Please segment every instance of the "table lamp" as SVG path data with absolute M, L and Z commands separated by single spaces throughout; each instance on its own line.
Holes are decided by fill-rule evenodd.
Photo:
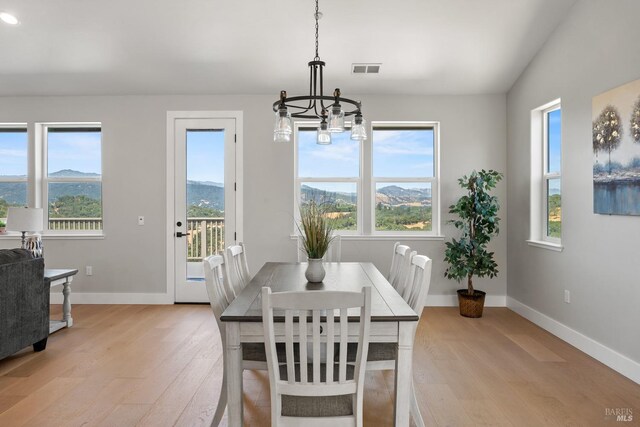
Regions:
M 22 233 L 22 240 L 21 247 L 26 250 L 25 241 L 25 236 L 27 232 L 31 232 L 42 231 L 43 227 L 43 208 L 9 207 L 7 214 L 7 230 L 12 231 L 18 231 Z

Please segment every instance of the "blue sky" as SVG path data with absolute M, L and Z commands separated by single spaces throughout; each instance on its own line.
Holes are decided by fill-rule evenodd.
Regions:
M 101 134 L 97 132 L 74 132 L 72 133 L 49 133 L 48 138 L 48 173 L 56 172 L 65 169 L 69 169 L 87 173 L 101 174 Z M 9 176 L 26 176 L 28 165 L 27 161 L 28 145 L 26 132 L 0 132 L 0 175 Z
M 548 157 L 548 172 L 561 172 L 561 110 L 559 109 L 548 113 L 548 149 L 547 153 Z M 549 180 L 549 186 L 552 194 L 556 194 L 560 192 L 560 179 Z
M 28 167 L 27 158 L 27 149 L 28 145 L 26 132 L 21 132 L 17 133 L 11 132 L 0 132 L 0 175 L 7 176 L 26 176 Z
M 224 183 L 224 131 L 215 131 L 187 131 L 187 179 L 195 181 L 210 181 L 220 183 Z
M 548 151 L 548 172 L 561 172 L 561 110 L 559 109 L 548 113 L 548 140 L 549 144 Z
M 434 136 L 433 130 L 424 129 L 422 130 L 374 130 L 372 135 L 373 153 L 373 176 L 378 177 L 432 177 L 434 172 L 433 157 Z
M 88 173 L 101 174 L 101 132 L 79 132 L 65 133 L 56 132 L 48 134 L 48 173 L 53 173 L 62 170 L 68 169 Z
M 373 170 L 375 177 L 433 177 L 433 130 L 375 130 L 369 140 L 364 141 L 365 144 L 373 144 Z M 327 146 L 316 144 L 316 130 L 300 131 L 298 136 L 299 164 L 299 176 L 304 177 L 325 178 L 323 177 L 344 178 L 358 177 L 360 165 L 359 142 L 351 140 L 349 132 L 345 132 L 332 135 L 332 144 Z

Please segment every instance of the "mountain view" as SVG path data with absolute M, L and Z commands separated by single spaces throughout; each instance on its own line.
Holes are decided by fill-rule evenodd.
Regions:
M 405 188 L 395 185 L 389 185 L 377 189 L 376 196 L 376 211 L 375 218 L 377 231 L 405 231 L 409 230 L 422 231 L 431 230 L 431 188 Z M 332 210 L 329 214 L 335 221 L 335 228 L 339 230 L 357 230 L 357 193 L 333 192 L 312 187 L 304 184 L 301 188 L 301 197 L 302 203 L 313 199 L 318 203 L 332 203 Z
M 376 231 L 393 230 L 431 230 L 431 188 L 404 188 L 394 184 L 378 188 L 376 195 Z M 81 182 L 79 183 L 51 183 L 49 187 L 49 212 L 51 218 L 102 218 L 101 199 L 101 183 Z M 342 230 L 357 230 L 357 193 L 328 191 L 303 184 L 301 190 L 302 202 L 313 200 L 320 203 L 332 203 L 330 216 L 335 220 L 335 228 Z M 188 217 L 224 217 L 224 187 L 222 183 L 206 181 L 187 181 L 187 188 Z M 27 198 L 25 183 L 0 183 L 0 218 L 5 218 L 8 206 L 23 206 Z M 51 174 L 50 177 L 94 177 L 99 175 L 70 170 L 62 170 Z

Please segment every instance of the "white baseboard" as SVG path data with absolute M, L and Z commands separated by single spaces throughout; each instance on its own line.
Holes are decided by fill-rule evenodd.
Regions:
M 161 293 L 77 293 L 71 292 L 70 299 L 72 304 L 144 304 L 157 305 L 174 303 L 174 299 L 173 295 Z M 52 291 L 50 297 L 51 304 L 63 304 L 63 296 L 61 292 Z
M 640 384 L 640 363 L 633 360 L 573 329 L 530 307 L 516 300 L 511 297 L 507 297 L 507 307 L 537 325 L 558 337 L 597 360 L 637 383 Z
M 443 306 L 447 307 L 452 306 L 458 306 L 458 301 L 457 294 L 452 295 L 428 295 L 426 303 L 426 306 Z M 506 307 L 506 295 L 486 295 L 485 300 L 485 307 Z

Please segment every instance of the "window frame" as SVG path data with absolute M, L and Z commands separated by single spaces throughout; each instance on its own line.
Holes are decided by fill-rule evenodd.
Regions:
M 301 199 L 301 187 L 302 183 L 314 182 L 323 183 L 356 183 L 356 217 L 357 225 L 356 230 L 335 230 L 334 233 L 343 236 L 355 236 L 362 235 L 363 225 L 363 184 L 362 180 L 363 176 L 363 141 L 358 141 L 359 149 L 359 168 L 357 177 L 301 177 L 299 174 L 299 141 L 298 135 L 300 130 L 307 131 L 316 130 L 321 121 L 294 121 L 294 182 L 294 215 L 296 224 L 300 219 L 299 203 Z M 349 132 L 351 127 L 351 122 L 345 120 L 345 132 Z M 294 223 L 294 236 L 299 234 L 297 228 Z
M 0 175 L 0 183 L 26 183 L 26 196 L 25 205 L 28 206 L 30 198 L 31 174 L 30 172 L 31 168 L 31 156 L 32 150 L 29 138 L 28 123 L 0 123 L 0 128 L 4 131 L 16 130 L 17 131 L 24 131 L 27 138 L 27 172 L 25 178 L 15 177 L 10 178 Z M 4 218 L 5 222 L 6 218 Z
M 542 241 L 558 245 L 561 245 L 562 230 L 559 237 L 554 237 L 549 235 L 549 223 L 548 218 L 550 213 L 548 209 L 548 190 L 550 180 L 556 179 L 560 179 L 560 195 L 562 198 L 562 136 L 560 139 L 560 167 L 558 172 L 548 172 L 549 168 L 549 114 L 555 111 L 562 111 L 560 102 L 559 100 L 541 111 L 542 117 L 542 184 L 541 188 L 542 194 L 542 210 L 541 214 L 542 218 L 542 222 L 541 237 Z M 562 121 L 561 123 L 561 132 L 562 130 Z
M 548 160 L 548 113 L 557 110 L 562 111 L 562 102 L 560 97 L 531 110 L 530 121 L 530 189 L 529 199 L 530 230 L 527 242 L 530 246 L 559 252 L 563 250 L 562 237 L 558 238 L 548 236 L 548 202 L 547 191 L 548 179 L 561 178 L 563 166 L 562 121 L 561 119 L 560 162 L 560 173 L 547 174 Z M 562 179 L 560 187 L 562 193 Z
M 303 182 L 355 182 L 357 187 L 357 230 L 337 230 L 336 233 L 349 239 L 376 239 L 383 240 L 387 239 L 408 238 L 416 240 L 442 240 L 441 230 L 440 197 L 440 121 L 372 121 L 367 123 L 368 138 L 364 141 L 359 141 L 359 176 L 355 178 L 343 178 L 339 177 L 321 178 L 299 177 L 299 148 L 298 134 L 299 130 L 315 130 L 320 121 L 294 121 L 293 153 L 294 159 L 294 204 L 293 209 L 295 222 L 299 221 L 300 217 L 298 203 L 301 197 L 300 189 Z M 433 128 L 434 136 L 433 158 L 434 164 L 433 177 L 397 178 L 373 177 L 373 127 L 389 127 L 410 129 L 421 128 Z M 380 182 L 431 182 L 432 200 L 432 229 L 428 231 L 375 231 L 375 185 Z M 291 237 L 295 238 L 299 233 L 294 223 L 294 230 Z M 345 132 L 349 131 L 351 124 L 348 120 L 345 124 Z
M 370 235 L 375 236 L 440 236 L 439 193 L 439 122 L 431 121 L 407 122 L 381 121 L 372 121 L 370 127 L 370 183 L 371 198 L 370 217 Z M 374 174 L 374 152 L 373 145 L 375 144 L 373 131 L 377 128 L 382 129 L 406 130 L 427 129 L 432 129 L 434 134 L 433 149 L 433 160 L 434 168 L 432 177 L 406 177 L 402 178 L 384 177 L 376 177 Z M 432 228 L 428 231 L 404 231 L 400 230 L 380 231 L 376 230 L 376 184 L 385 182 L 390 183 L 431 183 L 431 188 Z
M 37 123 L 36 125 L 40 148 L 40 167 L 35 169 L 39 170 L 38 185 L 40 193 L 40 197 L 36 198 L 43 209 L 43 236 L 103 236 L 105 227 L 103 187 L 104 154 L 103 147 L 103 130 L 101 122 L 66 122 L 62 123 Z M 100 131 L 100 177 L 58 177 L 50 178 L 48 175 L 48 141 L 49 129 L 81 129 L 85 128 L 89 130 L 98 128 Z M 49 183 L 99 183 L 101 188 L 101 217 L 102 229 L 78 230 L 55 230 L 49 229 L 49 222 L 48 201 Z

